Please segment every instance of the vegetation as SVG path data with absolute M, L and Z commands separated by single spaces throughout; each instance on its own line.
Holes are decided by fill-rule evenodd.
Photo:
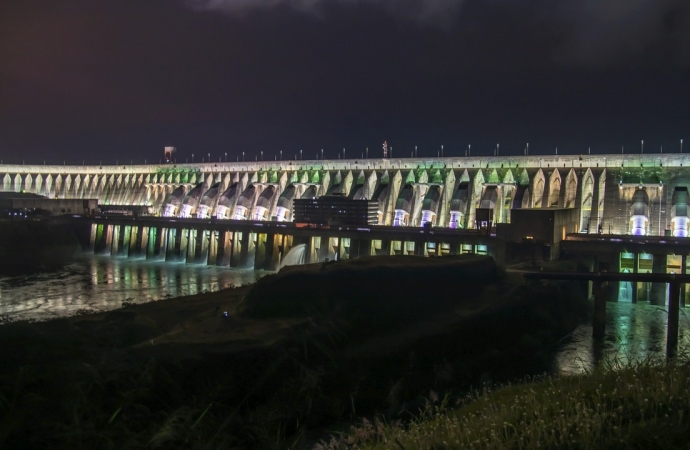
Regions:
M 411 277 L 403 266 L 424 263 L 417 260 L 396 267 L 397 261 L 366 260 L 334 263 L 290 270 L 261 281 L 255 286 L 127 307 L 111 313 L 32 324 L 13 323 L 0 327 L 0 346 L 3 350 L 3 367 L 0 371 L 0 448 L 310 448 L 331 430 L 345 430 L 360 417 L 381 417 L 390 422 L 409 418 L 409 412 L 423 408 L 430 388 L 438 392 L 461 393 L 486 381 L 505 381 L 546 369 L 550 347 L 579 323 L 588 308 L 576 284 L 522 284 L 520 277 L 499 274 L 488 258 L 465 258 L 443 260 L 427 260 L 457 283 L 437 294 L 415 299 L 417 284 L 432 294 L 435 281 L 428 277 Z M 348 271 L 371 274 L 365 282 L 382 281 L 387 293 L 363 298 L 365 288 L 353 282 L 340 286 L 342 276 Z
M 448 407 L 447 398 L 440 402 L 433 396 L 415 419 L 404 425 L 400 422 L 386 423 L 380 420 L 365 421 L 346 435 L 321 442 L 317 447 L 322 450 L 350 448 L 369 449 L 500 449 L 573 448 L 577 449 L 654 448 L 674 449 L 687 448 L 690 428 L 690 364 L 686 358 L 680 362 L 645 361 L 621 365 L 617 363 L 603 365 L 592 372 L 579 376 L 549 377 L 545 379 L 481 392 L 464 398 L 453 407 Z

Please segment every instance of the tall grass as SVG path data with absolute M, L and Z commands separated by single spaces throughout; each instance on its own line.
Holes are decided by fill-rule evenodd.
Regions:
M 541 381 L 503 387 L 494 391 L 486 390 L 462 400 L 451 409 L 443 402 L 429 402 L 414 420 L 405 425 L 400 423 L 386 424 L 380 421 L 366 421 L 346 435 L 317 445 L 319 450 L 351 448 L 372 449 L 520 449 L 553 448 L 593 449 L 608 448 L 687 448 L 690 443 L 690 366 L 688 358 L 669 363 L 651 359 L 630 363 L 610 362 L 589 373 L 578 376 L 553 376 Z

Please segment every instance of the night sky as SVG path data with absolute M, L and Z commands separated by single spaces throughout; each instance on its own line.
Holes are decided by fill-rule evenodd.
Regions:
M 235 160 L 244 150 L 251 161 L 261 152 L 271 161 L 280 149 L 286 159 L 303 149 L 305 160 L 323 149 L 326 157 L 335 158 L 344 147 L 348 158 L 360 157 L 366 146 L 372 156 L 381 156 L 381 141 L 388 140 L 396 156 L 407 156 L 417 144 L 420 156 L 434 156 L 443 144 L 446 156 L 463 155 L 469 144 L 473 154 L 491 155 L 497 142 L 503 154 L 521 154 L 528 141 L 531 153 L 585 153 L 590 145 L 593 153 L 640 152 L 640 140 L 645 139 L 645 152 L 679 152 L 679 140 L 684 137 L 690 153 L 690 2 L 684 0 L 62 0 L 3 0 L 0 4 L 0 156 L 4 162 L 93 163 L 158 161 L 166 145 L 178 147 L 177 161 L 206 158 Z

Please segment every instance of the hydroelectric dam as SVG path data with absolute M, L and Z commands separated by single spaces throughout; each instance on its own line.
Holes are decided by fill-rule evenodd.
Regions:
M 499 263 L 517 257 L 549 260 L 564 254 L 590 257 L 593 270 L 685 273 L 690 246 L 687 241 L 689 215 L 690 156 L 677 154 L 554 155 L 275 161 L 148 165 L 0 165 L 3 192 L 38 194 L 53 199 L 96 200 L 102 211 L 138 211 L 135 215 L 96 214 L 70 208 L 63 213 L 83 216 L 80 220 L 91 225 L 89 248 L 101 253 L 275 270 L 295 246 L 303 250 L 302 263 L 377 254 L 435 255 L 477 253 L 493 255 Z M 305 226 L 293 222 L 294 200 L 332 196 L 376 202 L 376 219 L 365 226 L 355 225 Z M 635 298 L 653 298 L 651 291 L 640 288 Z

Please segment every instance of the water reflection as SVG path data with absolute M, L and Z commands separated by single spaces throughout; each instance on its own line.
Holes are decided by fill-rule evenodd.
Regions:
M 663 307 L 641 303 L 619 303 L 607 303 L 606 335 L 602 343 L 593 340 L 591 323 L 579 327 L 564 341 L 558 351 L 555 361 L 555 371 L 559 373 L 574 374 L 592 369 L 598 361 L 615 359 L 624 363 L 633 360 L 641 360 L 649 357 L 656 358 L 663 358 L 666 352 L 667 320 L 667 310 Z M 690 321 L 685 310 L 681 309 L 679 332 L 679 349 L 690 348 Z
M 220 267 L 190 264 L 155 262 L 144 260 L 111 258 L 90 255 L 80 262 L 67 266 L 62 271 L 18 277 L 0 278 L 0 315 L 6 320 L 44 320 L 72 315 L 85 311 L 96 312 L 119 308 L 123 302 L 144 303 L 164 298 L 189 295 L 252 283 L 265 273 L 248 270 L 238 270 Z

